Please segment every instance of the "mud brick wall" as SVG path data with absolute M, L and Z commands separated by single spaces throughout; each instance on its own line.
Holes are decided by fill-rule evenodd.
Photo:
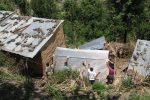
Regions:
M 51 38 L 44 47 L 41 51 L 41 56 L 43 71 L 44 71 L 46 64 L 47 63 L 52 64 L 52 57 L 54 52 L 57 46 L 58 47 L 65 47 L 65 40 L 63 28 L 63 22 L 59 27 L 58 29 L 57 27 L 57 29 Z

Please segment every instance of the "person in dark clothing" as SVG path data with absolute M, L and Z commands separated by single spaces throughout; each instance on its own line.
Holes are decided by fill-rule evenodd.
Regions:
M 69 57 L 67 55 L 66 61 L 64 63 L 64 70 L 69 70 L 69 64 L 68 66 Z

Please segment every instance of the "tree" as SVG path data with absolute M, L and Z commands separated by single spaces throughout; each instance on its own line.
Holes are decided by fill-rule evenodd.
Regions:
M 77 0 L 65 0 L 64 5 L 64 11 L 65 19 L 68 21 L 65 23 L 69 24 L 65 27 L 69 27 L 70 24 L 72 26 L 71 29 L 71 30 L 67 28 L 69 30 L 65 31 L 69 37 L 77 37 L 73 39 L 74 38 L 69 39 L 71 42 L 71 44 L 73 40 L 75 44 L 78 45 L 86 41 L 89 41 L 95 38 L 97 38 L 106 33 L 103 32 L 106 32 L 105 27 L 107 26 L 107 22 L 105 14 L 103 14 L 104 8 L 106 8 L 102 5 L 102 1 L 98 0 L 81 0 L 80 2 Z
M 145 0 L 143 1 L 143 5 L 144 9 L 143 7 L 143 12 L 140 18 L 138 19 L 140 19 L 140 23 L 138 25 L 138 32 L 136 33 L 136 37 L 139 39 L 143 39 L 150 40 L 150 1 L 149 0 Z
M 7 11 L 8 10 L 13 11 L 15 8 L 14 4 L 15 5 L 11 0 L 0 0 L 0 10 L 6 10 Z
M 120 37 L 120 40 L 123 40 L 123 42 L 127 42 L 127 38 L 130 32 L 131 34 L 133 30 L 133 27 L 135 27 L 135 25 L 139 25 L 141 18 L 141 16 L 143 12 L 143 1 L 141 0 L 110 0 L 112 1 L 108 0 L 107 1 L 108 7 L 110 11 L 110 16 L 112 21 L 111 26 L 113 26 L 112 29 L 112 31 L 114 27 L 115 29 L 116 30 L 112 32 L 116 34 L 115 36 Z M 117 25 L 116 23 L 117 20 Z M 119 25 L 119 27 L 117 26 Z M 119 21 L 119 24 L 118 23 Z
M 19 7 L 21 14 L 28 15 L 30 15 L 31 11 L 31 8 L 29 2 L 26 0 L 12 0 L 12 2 L 13 2 Z
M 39 17 L 52 18 L 56 18 L 57 16 L 57 11 L 58 13 L 57 8 L 57 6 L 55 2 L 55 0 L 32 0 L 31 2 L 32 8 L 34 12 L 34 16 L 35 15 Z

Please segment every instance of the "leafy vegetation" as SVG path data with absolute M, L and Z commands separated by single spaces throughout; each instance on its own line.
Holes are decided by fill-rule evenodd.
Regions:
M 8 0 L 0 0 L 0 10 L 10 10 L 11 11 L 15 9 L 14 4 L 12 1 Z
M 130 94 L 128 99 L 126 100 L 149 100 L 150 98 L 150 96 L 145 95 L 141 95 L 135 92 L 134 92 Z
M 15 3 L 18 9 L 19 7 L 21 14 L 30 15 L 31 13 L 31 6 L 27 0 L 10 0 Z
M 123 80 L 123 83 L 122 84 L 123 88 L 126 88 L 126 90 L 129 90 L 133 88 L 134 86 L 134 84 L 131 77 L 127 77 L 127 79 Z
M 9 72 L 6 72 L 2 70 L 1 72 L 0 70 L 0 80 L 9 81 L 15 81 L 24 82 L 25 81 L 25 77 L 22 76 L 18 74 L 13 74 Z
M 102 91 L 106 89 L 105 85 L 99 82 L 97 82 L 93 84 L 92 89 L 95 91 Z
M 49 80 L 52 80 L 50 84 L 58 84 L 63 82 L 67 79 L 74 79 L 78 77 L 79 75 L 80 74 L 76 71 L 71 71 L 71 72 L 67 70 L 63 70 L 65 71 L 59 71 L 55 73 L 50 76 L 49 75 Z
M 15 64 L 14 59 L 11 58 L 8 54 L 1 52 L 0 53 L 0 67 L 13 67 Z
M 63 96 L 62 92 L 55 87 L 53 86 L 49 86 L 49 92 L 51 96 L 51 99 L 60 100 L 64 100 L 64 96 Z
M 91 40 L 97 38 L 101 36 L 106 36 L 107 40 L 110 41 L 115 41 L 124 42 L 133 41 L 137 39 L 145 39 L 149 40 L 150 38 L 150 22 L 150 1 L 148 0 L 94 0 L 65 0 L 63 1 L 57 0 L 7 0 L 1 0 L 0 3 L 0 10 L 14 10 L 19 7 L 21 14 L 28 15 L 32 15 L 40 17 L 59 19 L 60 18 L 65 20 L 64 30 L 65 32 L 68 46 L 74 47 L 78 47 L 79 45 Z
M 24 15 L 34 16 L 47 18 L 60 19 L 65 19 L 64 28 L 64 33 L 65 31 L 67 45 L 70 47 L 77 47 L 82 44 L 93 39 L 97 38 L 101 36 L 105 36 L 108 41 L 127 42 L 134 41 L 137 39 L 145 39 L 150 40 L 150 0 L 63 0 L 8 0 L 0 0 L 0 10 L 8 10 L 13 11 L 19 8 L 21 14 Z M 59 100 L 64 99 L 63 93 L 53 85 L 56 84 L 60 84 L 68 79 L 74 79 L 78 77 L 79 73 L 75 71 L 72 72 L 68 71 L 61 71 L 56 73 L 55 73 L 49 77 L 49 83 L 48 90 L 49 94 L 53 97 L 53 99 Z M 6 72 L 8 71 L 1 70 L 1 68 L 8 68 L 15 69 L 14 59 L 11 59 L 8 54 L 4 54 L 3 52 L 0 52 L 0 80 L 11 80 L 24 81 L 25 79 L 24 77 L 16 73 Z M 93 91 L 98 93 L 99 97 L 106 100 L 109 95 L 105 94 L 109 89 L 110 91 L 114 88 L 110 86 L 106 86 L 101 83 L 95 83 L 92 87 Z M 149 100 L 150 97 L 145 95 L 141 95 L 137 93 L 130 93 L 128 100 Z M 132 80 L 129 76 L 128 79 L 123 81 L 122 85 L 122 89 L 131 90 L 134 86 Z M 88 80 L 85 77 L 84 80 L 86 86 L 90 86 Z
M 57 9 L 58 11 L 55 0 L 32 0 L 31 3 L 32 8 L 35 16 L 49 18 L 54 18 L 58 15 L 56 15 L 57 13 Z

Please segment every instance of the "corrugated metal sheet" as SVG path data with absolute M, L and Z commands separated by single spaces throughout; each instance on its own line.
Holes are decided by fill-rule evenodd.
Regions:
M 104 48 L 104 43 L 106 43 L 105 37 L 103 37 L 105 36 L 101 37 L 92 41 L 85 44 L 79 47 L 80 49 L 84 49 L 95 50 L 99 50 Z
M 56 30 L 63 21 L 64 20 L 57 20 L 40 18 L 32 17 L 25 16 L 25 17 L 14 14 L 14 15 L 9 18 L 8 17 L 6 21 L 0 23 L 0 45 L 2 50 L 10 52 L 21 55 L 26 57 L 33 58 L 41 49 L 47 42 L 51 37 Z
M 64 63 L 66 60 L 68 56 L 69 58 L 68 62 L 72 69 L 76 70 L 80 70 L 80 69 L 84 68 L 82 64 L 84 62 L 82 61 L 87 61 L 87 63 L 91 65 L 94 69 L 94 71 L 98 73 L 99 72 L 101 72 L 98 78 L 100 81 L 105 82 L 106 82 L 106 78 L 108 74 L 108 69 L 106 65 L 106 61 L 108 58 L 108 52 L 110 51 L 104 50 L 83 50 L 73 49 L 69 49 L 65 48 L 57 47 L 54 54 L 55 55 L 54 57 L 54 61 L 56 61 L 55 71 L 56 69 L 56 71 L 63 70 L 64 68 Z M 87 76 L 87 70 L 84 74 L 84 76 Z
M 136 44 L 136 46 L 132 56 L 131 61 L 129 65 L 129 68 L 127 69 L 131 69 L 135 71 L 136 72 L 137 72 L 141 75 L 145 76 L 150 75 L 150 41 L 142 40 L 138 40 Z
M 7 18 L 15 12 L 5 11 L 0 11 L 0 22 Z

